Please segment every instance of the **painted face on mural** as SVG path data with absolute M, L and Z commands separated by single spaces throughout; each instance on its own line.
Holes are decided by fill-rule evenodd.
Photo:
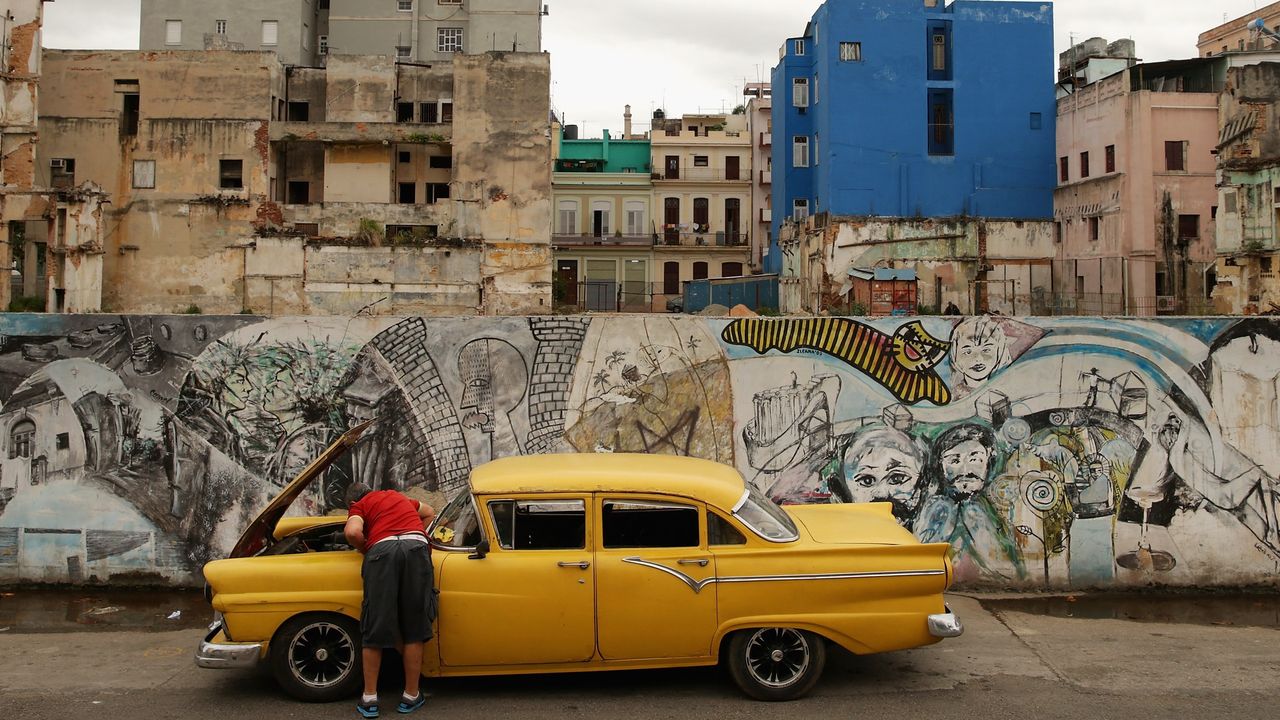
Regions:
M 461 424 L 466 428 L 492 434 L 497 431 L 496 421 L 500 414 L 505 415 L 519 405 L 527 388 L 527 371 L 522 357 L 514 347 L 504 341 L 493 339 L 471 341 L 459 353 L 459 370 L 463 386 L 463 393 L 458 407 L 462 412 Z M 503 382 L 495 384 L 495 378 L 502 378 Z
M 957 326 L 953 335 L 950 364 L 954 372 L 963 378 L 964 383 L 971 386 L 980 384 L 986 381 L 1007 363 L 1009 339 L 997 321 L 984 316 L 965 320 Z
M 844 471 L 845 499 L 853 503 L 892 502 L 895 517 L 903 521 L 912 520 L 920 501 L 920 479 L 924 463 L 922 449 L 916 441 L 906 434 L 889 427 L 863 432 L 844 455 Z
M 994 450 L 994 434 L 986 428 L 975 425 L 962 425 L 948 431 L 939 438 L 937 455 L 946 494 L 959 501 L 969 498 L 983 491 L 988 482 Z

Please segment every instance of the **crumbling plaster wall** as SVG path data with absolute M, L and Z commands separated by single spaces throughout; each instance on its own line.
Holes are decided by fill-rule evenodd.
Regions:
M 551 258 L 550 63 L 548 54 L 489 53 L 455 57 L 454 195 L 459 237 L 469 240 L 483 239 L 485 245 L 483 306 L 485 314 L 534 313 L 548 312 L 551 306 Z

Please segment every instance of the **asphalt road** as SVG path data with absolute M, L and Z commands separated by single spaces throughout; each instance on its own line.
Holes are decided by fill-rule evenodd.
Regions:
M 1233 627 L 1053 617 L 1006 610 L 990 613 L 972 599 L 956 596 L 951 603 L 966 622 L 966 636 L 925 649 L 868 658 L 835 653 L 821 684 L 808 699 L 774 706 L 747 700 L 718 669 L 427 681 L 431 698 L 418 717 L 479 718 L 627 718 L 758 718 L 779 715 L 789 718 L 881 717 L 974 720 L 1080 718 L 1273 718 L 1280 706 L 1280 631 L 1271 627 Z M 114 632 L 43 634 L 0 634 L 0 718 L 118 720 L 165 718 L 233 720 L 264 718 L 357 718 L 352 703 L 305 706 L 281 695 L 266 672 L 199 670 L 190 659 L 200 631 Z M 384 690 L 384 707 L 391 711 L 398 688 L 390 682 Z

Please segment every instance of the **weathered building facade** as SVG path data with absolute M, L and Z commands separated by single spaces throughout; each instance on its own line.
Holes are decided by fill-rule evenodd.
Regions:
M 52 179 L 39 171 L 45 162 L 42 147 L 38 147 L 39 97 L 42 68 L 41 44 L 42 0 L 21 0 L 12 4 L 2 17 L 3 90 L 0 94 L 0 267 L 12 268 L 11 278 L 0 282 L 0 309 L 9 308 L 15 296 L 19 308 L 92 313 L 101 308 L 99 299 L 102 277 L 102 203 L 106 196 L 92 183 L 77 183 L 65 171 Z
M 102 307 L 120 312 L 241 312 L 347 314 L 359 311 L 470 314 L 538 313 L 550 310 L 549 62 L 546 55 L 525 53 L 464 56 L 436 67 L 400 64 L 387 57 L 330 56 L 327 70 L 285 67 L 272 52 L 105 52 L 51 51 L 46 54 L 45 111 L 41 119 L 42 151 L 49 161 L 39 167 L 49 183 L 93 180 L 108 193 Z
M 1066 314 L 1148 315 L 1202 313 L 1213 289 L 1214 229 L 1218 203 L 1213 152 L 1217 136 L 1217 106 L 1226 62 L 1215 58 L 1119 66 L 1116 72 L 1093 82 L 1064 84 L 1057 108 L 1058 184 L 1054 194 L 1056 230 L 1054 287 L 1054 311 Z
M 541 52 L 541 0 L 142 0 L 140 48 L 144 50 L 190 50 L 223 49 L 275 52 L 285 65 L 312 66 L 325 64 L 329 55 L 388 55 L 407 62 L 445 62 L 456 54 L 481 54 L 487 52 Z
M 1270 50 L 1277 48 L 1277 42 L 1273 39 L 1262 35 L 1250 27 L 1254 21 L 1261 20 L 1270 28 L 1280 27 L 1280 2 L 1274 2 L 1251 13 L 1231 20 L 1200 34 L 1197 45 L 1200 56 L 1205 57 L 1243 51 Z
M 1220 312 L 1252 314 L 1273 311 L 1280 306 L 1280 282 L 1277 278 L 1277 263 L 1280 259 L 1280 126 L 1280 63 L 1275 61 L 1231 67 L 1227 74 L 1226 85 L 1230 91 L 1221 94 L 1219 108 L 1220 132 L 1216 150 L 1218 158 L 1217 287 L 1214 294 L 1215 306 Z M 1264 56 L 1272 60 L 1280 60 L 1275 53 Z M 1241 62 L 1251 55 L 1236 56 Z
M 761 271 L 772 243 L 772 97 L 771 84 L 766 82 L 749 83 L 744 87 L 745 111 L 752 148 L 752 198 L 750 212 L 750 229 L 751 267 L 753 271 Z

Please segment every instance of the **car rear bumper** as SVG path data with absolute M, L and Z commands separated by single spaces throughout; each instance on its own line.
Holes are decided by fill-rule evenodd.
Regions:
M 928 628 L 931 635 L 938 638 L 950 638 L 959 637 L 963 632 L 963 626 L 960 620 L 951 610 L 948 605 L 945 613 L 928 616 Z
M 200 668 L 219 669 L 254 667 L 262 657 L 263 643 L 236 643 L 227 641 L 221 622 L 215 622 L 210 628 L 210 632 L 200 644 L 195 656 L 196 664 Z

